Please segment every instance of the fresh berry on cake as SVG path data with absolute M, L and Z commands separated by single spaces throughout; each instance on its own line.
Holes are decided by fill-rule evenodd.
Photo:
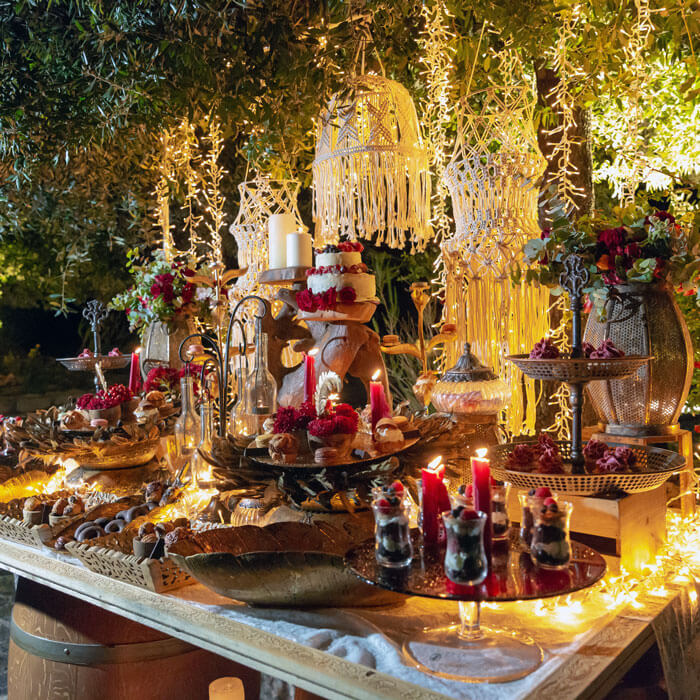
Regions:
M 339 303 L 366 302 L 376 300 L 376 291 L 375 276 L 369 273 L 366 265 L 362 262 L 361 255 L 363 248 L 362 243 L 349 241 L 336 244 L 329 244 L 316 252 L 315 266 L 307 271 L 307 287 L 306 294 L 300 293 L 297 297 L 301 311 L 314 311 L 318 309 L 332 309 Z

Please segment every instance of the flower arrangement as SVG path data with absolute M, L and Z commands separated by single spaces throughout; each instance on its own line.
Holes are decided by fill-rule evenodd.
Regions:
M 163 322 L 172 327 L 178 319 L 196 315 L 206 316 L 210 308 L 206 300 L 196 300 L 197 286 L 194 280 L 195 271 L 178 262 L 168 262 L 162 250 L 156 251 L 150 261 L 138 260 L 138 251 L 134 249 L 127 252 L 127 269 L 134 278 L 134 285 L 121 294 L 114 297 L 110 304 L 111 308 L 125 311 L 129 322 L 130 330 L 139 332 L 142 337 L 150 324 L 157 321 Z
M 132 393 L 125 385 L 119 384 L 111 386 L 107 391 L 101 390 L 95 394 L 87 393 L 78 398 L 76 404 L 78 409 L 85 410 L 101 410 L 108 409 L 129 401 L 132 399 Z
M 317 418 L 308 424 L 308 431 L 312 436 L 321 438 L 336 434 L 353 435 L 357 432 L 359 424 L 359 415 L 351 406 L 345 403 L 334 405 L 328 403 L 324 412 Z
M 274 419 L 273 433 L 277 434 L 284 433 L 291 433 L 308 429 L 309 424 L 317 418 L 315 406 L 310 402 L 303 402 L 299 408 L 291 406 L 283 406 L 279 407 Z
M 195 396 L 199 395 L 199 384 L 197 380 L 201 374 L 201 365 L 189 363 L 189 367 L 186 365 L 179 370 L 166 366 L 160 366 L 152 368 L 147 374 L 143 389 L 145 394 L 155 390 L 171 396 L 179 396 L 180 390 L 180 380 L 187 374 L 195 378 L 193 385 Z M 208 375 L 211 370 L 207 370 L 204 375 Z
M 553 219 L 551 227 L 544 229 L 538 239 L 528 240 L 523 249 L 525 260 L 530 265 L 525 274 L 529 281 L 537 281 L 555 289 L 554 294 L 561 294 L 560 277 L 564 269 L 564 261 L 572 254 L 579 254 L 591 277 L 585 292 L 601 317 L 611 289 L 620 284 L 661 282 L 669 284 L 688 295 L 697 294 L 697 283 L 700 272 L 700 233 L 695 225 L 681 226 L 672 214 L 665 211 L 643 212 L 640 208 L 614 209 L 617 221 L 602 220 L 586 217 L 579 219 L 576 225 L 572 224 L 563 207 L 555 202 L 552 208 Z M 513 273 L 514 280 L 519 281 L 521 273 L 517 269 Z
M 356 298 L 356 292 L 354 288 L 350 287 L 345 287 L 338 291 L 334 288 L 329 288 L 322 293 L 314 294 L 308 288 L 297 293 L 296 298 L 298 306 L 301 311 L 310 312 L 330 310 L 334 310 L 338 304 L 349 304 L 354 302 Z

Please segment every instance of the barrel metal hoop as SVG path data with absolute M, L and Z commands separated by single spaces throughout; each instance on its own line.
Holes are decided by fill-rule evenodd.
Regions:
M 51 661 L 83 666 L 94 666 L 131 663 L 168 658 L 193 651 L 198 648 L 178 639 L 170 638 L 153 641 L 109 646 L 98 644 L 82 644 L 53 640 L 31 634 L 20 628 L 13 619 L 11 622 L 10 639 L 22 650 L 37 657 Z

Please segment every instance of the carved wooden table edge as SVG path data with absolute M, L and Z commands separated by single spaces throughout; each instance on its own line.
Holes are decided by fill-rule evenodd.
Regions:
M 141 623 L 192 644 L 278 678 L 330 700 L 346 698 L 369 700 L 376 698 L 427 699 L 444 699 L 450 696 L 298 643 L 202 608 L 179 596 L 177 590 L 169 594 L 158 594 L 91 572 L 84 568 L 40 553 L 23 546 L 3 541 L 0 545 L 0 568 L 86 600 L 114 613 Z M 649 621 L 626 615 L 623 611 L 610 619 L 574 654 L 559 658 L 558 666 L 534 687 L 528 688 L 521 694 L 515 692 L 509 697 L 538 698 L 544 693 L 559 692 L 561 697 L 604 698 L 628 670 L 656 641 Z M 582 654 L 587 649 L 614 649 L 614 653 Z M 478 697 L 478 687 L 465 684 L 465 690 L 473 689 Z
M 0 567 L 36 582 L 86 600 L 114 613 L 141 623 L 204 649 L 241 663 L 331 700 L 349 698 L 360 700 L 371 700 L 375 698 L 400 699 L 449 700 L 449 696 L 295 642 L 235 620 L 221 616 L 190 603 L 176 594 L 157 594 L 95 573 L 67 562 L 45 556 L 27 548 L 3 541 L 0 545 Z

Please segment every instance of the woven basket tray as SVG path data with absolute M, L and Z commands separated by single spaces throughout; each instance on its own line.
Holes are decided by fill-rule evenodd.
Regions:
M 509 454 L 517 444 L 526 444 L 535 445 L 536 441 L 524 441 L 520 443 L 512 443 L 493 446 L 489 448 L 492 475 L 496 480 L 509 482 L 518 488 L 527 490 L 540 487 L 548 487 L 553 491 L 570 495 L 589 496 L 607 492 L 620 491 L 630 494 L 653 490 L 661 485 L 673 474 L 685 468 L 685 460 L 683 456 L 674 452 L 654 447 L 628 446 L 637 457 L 637 463 L 644 471 L 637 473 L 605 474 L 548 474 L 522 472 L 507 469 L 506 462 Z M 558 445 L 566 466 L 566 462 L 570 457 L 570 443 L 559 441 Z
M 160 559 L 139 558 L 132 553 L 134 532 L 130 529 L 120 533 L 100 538 L 89 543 L 68 542 L 66 549 L 83 563 L 90 571 L 159 593 L 194 583 L 194 578 L 177 566 L 173 560 L 167 556 Z
M 606 379 L 620 379 L 628 377 L 649 361 L 652 356 L 627 356 L 606 359 L 580 358 L 532 359 L 525 355 L 510 355 L 505 358 L 512 362 L 528 377 L 541 380 L 553 380 L 565 382 L 576 382 Z
M 55 539 L 61 531 L 72 525 L 77 525 L 86 517 L 86 513 L 78 514 L 73 518 L 63 523 L 53 526 L 46 524 L 32 525 L 23 521 L 23 508 L 24 498 L 19 498 L 7 503 L 0 504 L 0 538 L 6 539 L 33 547 L 42 547 Z M 63 490 L 49 495 L 52 500 L 71 496 L 72 492 Z M 100 508 L 104 508 L 104 503 L 93 508 L 88 512 L 93 513 Z M 110 498 L 108 494 L 101 494 L 106 499 Z

